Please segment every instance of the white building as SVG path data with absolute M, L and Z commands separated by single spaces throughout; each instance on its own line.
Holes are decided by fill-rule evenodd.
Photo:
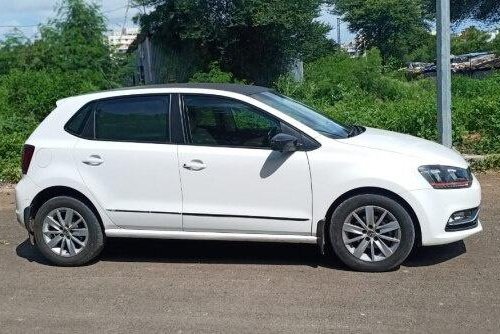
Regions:
M 357 56 L 358 53 L 356 40 L 354 40 L 347 43 L 342 44 L 341 47 L 344 51 L 348 53 L 351 57 L 353 57 Z
M 126 52 L 128 48 L 136 38 L 139 32 L 139 28 L 125 28 L 123 29 L 110 31 L 107 36 L 110 46 L 116 47 L 117 52 L 124 53 Z
M 500 32 L 500 30 L 496 29 L 497 30 L 493 30 L 488 33 L 490 33 L 490 37 L 488 41 L 490 42 L 494 40 L 498 35 Z

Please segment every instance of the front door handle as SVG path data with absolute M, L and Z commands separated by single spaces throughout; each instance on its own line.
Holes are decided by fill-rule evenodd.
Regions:
M 203 161 L 196 159 L 184 164 L 183 163 L 183 168 L 194 171 L 199 171 L 204 169 L 207 167 L 205 163 Z
M 104 161 L 99 155 L 90 155 L 87 159 L 82 161 L 85 164 L 91 166 L 97 166 L 101 165 Z

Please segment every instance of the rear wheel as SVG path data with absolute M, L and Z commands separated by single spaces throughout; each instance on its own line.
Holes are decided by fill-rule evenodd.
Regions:
M 100 224 L 96 216 L 91 209 L 79 200 L 70 197 L 61 196 L 52 199 L 43 204 L 36 214 L 34 225 L 34 233 L 37 246 L 44 256 L 56 265 L 65 266 L 76 266 L 85 264 L 96 258 L 102 250 L 104 245 L 104 235 Z
M 333 249 L 336 255 L 348 266 L 353 269 L 363 271 L 385 271 L 393 269 L 402 263 L 412 250 L 415 238 L 414 227 L 410 215 L 397 201 L 381 195 L 365 194 L 351 197 L 337 207 L 331 218 L 330 228 L 329 232 Z

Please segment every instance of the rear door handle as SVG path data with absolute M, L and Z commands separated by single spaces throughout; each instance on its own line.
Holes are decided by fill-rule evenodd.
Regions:
M 82 161 L 85 164 L 91 166 L 97 166 L 101 165 L 104 161 L 99 155 L 90 155 L 87 159 Z
M 207 167 L 205 163 L 203 161 L 196 159 L 184 164 L 183 163 L 183 168 L 194 171 L 199 171 L 204 169 Z

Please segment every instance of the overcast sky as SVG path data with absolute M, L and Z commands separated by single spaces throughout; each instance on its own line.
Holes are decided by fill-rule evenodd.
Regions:
M 54 16 L 56 5 L 60 2 L 57 0 L 0 0 L 1 4 L 0 17 L 0 38 L 13 29 L 13 27 L 18 27 L 26 36 L 31 37 L 35 36 L 37 32 L 37 25 L 40 23 L 45 23 L 47 19 Z M 119 29 L 123 26 L 124 22 L 126 27 L 133 27 L 132 17 L 139 11 L 130 7 L 125 21 L 125 15 L 128 0 L 95 0 L 94 2 L 101 6 L 105 16 L 107 16 L 108 29 Z M 336 26 L 336 22 L 335 17 L 324 10 L 319 20 L 326 22 L 332 26 Z M 351 40 L 353 35 L 349 33 L 345 24 L 341 24 L 341 37 L 343 42 Z M 329 37 L 336 38 L 336 32 L 332 31 Z

